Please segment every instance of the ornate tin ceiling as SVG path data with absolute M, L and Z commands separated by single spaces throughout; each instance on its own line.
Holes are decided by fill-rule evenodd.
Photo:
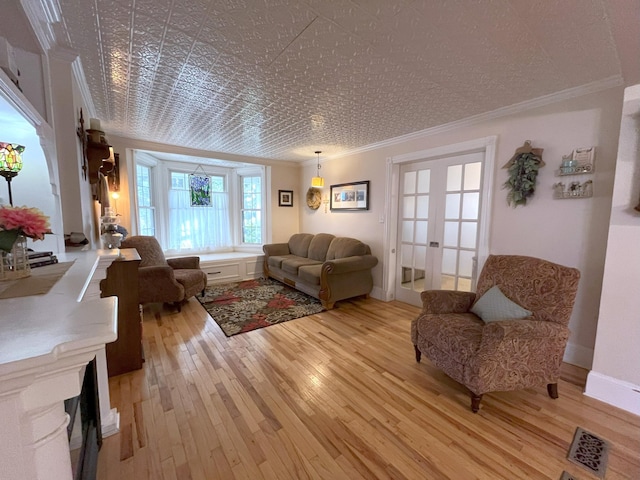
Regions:
M 108 133 L 211 151 L 293 161 L 310 160 L 317 149 L 329 156 L 560 91 L 617 77 L 628 83 L 638 82 L 638 45 L 629 46 L 638 39 L 639 0 L 463 0 L 459 1 L 361 0 L 223 0 L 59 0 L 63 22 L 56 26 L 60 43 L 70 45 L 80 56 L 97 114 Z

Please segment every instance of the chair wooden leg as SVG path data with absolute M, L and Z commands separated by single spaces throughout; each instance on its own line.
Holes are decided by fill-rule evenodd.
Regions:
M 481 399 L 482 399 L 482 395 L 477 395 L 473 393 L 471 393 L 471 408 L 473 412 L 473 413 L 477 413 L 479 411 Z
M 558 394 L 558 387 L 557 383 L 551 383 L 547 385 L 547 386 L 548 395 L 553 399 L 557 399 L 559 395 Z
M 418 364 L 421 360 L 421 353 L 417 346 L 418 345 L 414 345 L 415 355 L 416 361 Z

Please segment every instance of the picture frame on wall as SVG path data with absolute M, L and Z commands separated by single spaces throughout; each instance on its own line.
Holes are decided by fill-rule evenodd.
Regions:
M 202 175 L 192 174 L 189 177 L 191 205 L 191 207 L 205 206 L 209 207 L 212 206 L 211 197 L 211 178 L 207 175 Z
M 355 182 L 331 185 L 330 190 L 330 207 L 331 211 L 342 211 L 365 210 L 369 210 L 369 181 Z
M 278 190 L 278 200 L 279 198 L 278 205 L 281 207 L 292 207 L 293 205 L 293 191 L 291 190 Z

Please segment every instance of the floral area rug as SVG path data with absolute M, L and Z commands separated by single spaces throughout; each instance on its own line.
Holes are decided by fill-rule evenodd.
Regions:
M 204 298 L 195 296 L 227 336 L 231 336 L 321 312 L 324 310 L 319 300 L 272 279 L 271 278 L 250 280 L 237 283 L 217 284 L 207 286 Z

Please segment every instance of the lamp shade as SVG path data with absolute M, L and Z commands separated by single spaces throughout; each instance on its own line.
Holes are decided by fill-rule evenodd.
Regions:
M 318 176 L 316 177 L 312 177 L 311 186 L 313 187 L 320 188 L 324 187 L 324 178 L 322 177 Z
M 17 175 L 17 174 L 22 168 L 23 163 L 21 155 L 25 149 L 25 147 L 21 145 L 9 143 L 0 142 L 0 172 L 11 172 Z

